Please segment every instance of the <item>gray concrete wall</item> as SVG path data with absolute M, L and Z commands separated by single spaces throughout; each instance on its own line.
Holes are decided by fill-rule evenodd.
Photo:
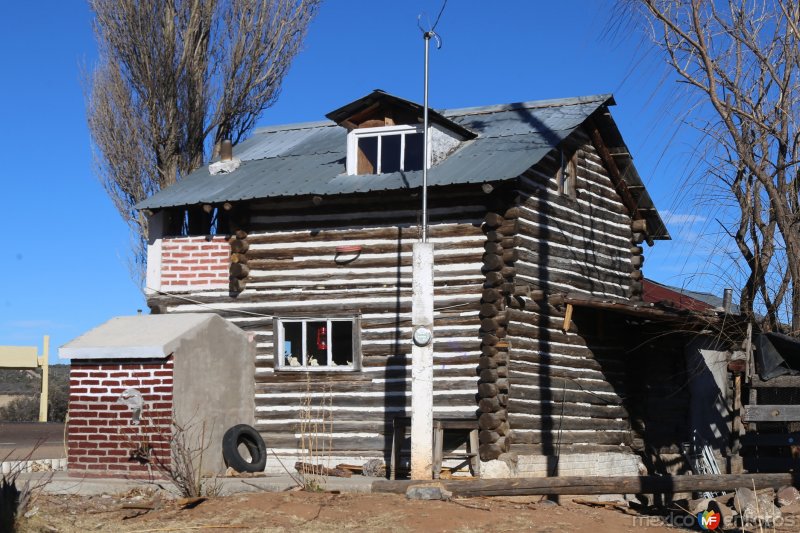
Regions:
M 205 328 L 198 329 L 194 334 L 185 336 L 175 353 L 174 390 L 175 419 L 178 424 L 189 429 L 188 433 L 192 442 L 198 445 L 205 423 L 205 442 L 209 445 L 203 455 L 203 472 L 221 472 L 225 471 L 221 443 L 224 432 L 233 425 L 240 424 L 254 425 L 255 419 L 254 392 L 255 358 L 255 342 L 248 340 L 247 334 L 237 327 L 216 315 L 210 315 L 212 319 Z

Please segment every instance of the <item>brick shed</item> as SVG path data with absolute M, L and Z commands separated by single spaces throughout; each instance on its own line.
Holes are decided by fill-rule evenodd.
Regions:
M 59 348 L 59 358 L 71 360 L 69 414 L 67 433 L 68 469 L 71 473 L 124 477 L 142 477 L 158 475 L 157 464 L 170 465 L 170 443 L 176 441 L 176 427 L 185 428 L 181 437 L 188 439 L 188 448 L 199 449 L 202 434 L 204 441 L 203 470 L 213 472 L 224 471 L 221 447 L 222 435 L 232 424 L 254 424 L 254 383 L 255 345 L 242 330 L 214 314 L 150 315 L 114 318 Z

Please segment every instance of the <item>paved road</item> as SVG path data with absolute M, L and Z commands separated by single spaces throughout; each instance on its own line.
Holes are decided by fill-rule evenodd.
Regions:
M 10 423 L 0 422 L 0 460 L 18 460 L 32 454 L 31 459 L 57 459 L 65 457 L 64 442 L 64 423 Z

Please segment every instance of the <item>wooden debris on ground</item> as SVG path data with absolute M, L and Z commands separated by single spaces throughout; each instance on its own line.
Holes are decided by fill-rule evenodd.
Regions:
M 295 462 L 295 468 L 299 473 L 309 475 L 317 475 L 338 477 L 351 478 L 353 473 L 349 470 L 337 468 L 328 468 L 321 465 L 317 465 L 301 462 Z
M 336 469 L 345 470 L 349 471 L 353 474 L 361 475 L 363 472 L 363 466 L 359 465 L 353 465 L 343 463 L 336 465 Z
M 593 507 L 599 507 L 612 510 L 617 510 L 630 515 L 638 515 L 639 513 L 629 507 L 629 505 L 618 502 L 608 501 L 603 501 L 580 499 L 573 499 L 572 502 L 578 504 Z
M 127 520 L 143 516 L 151 511 L 160 509 L 162 506 L 162 501 L 160 493 L 155 493 L 149 502 L 133 502 L 123 503 L 120 510 L 128 510 L 133 512 L 126 513 L 123 517 L 123 520 Z
M 200 504 L 209 498 L 203 497 L 189 497 L 187 498 L 182 498 L 177 501 L 178 506 L 182 509 L 188 509 L 193 508 Z
M 253 478 L 258 477 L 266 477 L 266 474 L 263 472 L 239 472 L 232 468 L 233 467 L 228 467 L 225 473 L 226 477 Z

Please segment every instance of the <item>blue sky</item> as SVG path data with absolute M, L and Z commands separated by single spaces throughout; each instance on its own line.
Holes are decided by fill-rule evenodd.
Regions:
M 51 360 L 55 361 L 57 347 L 110 318 L 148 309 L 138 287 L 131 281 L 127 265 L 130 242 L 127 229 L 93 173 L 81 80 L 83 70 L 96 56 L 89 9 L 81 0 L 14 2 L 4 5 L 5 30 L 0 33 L 0 73 L 0 116 L 5 127 L 0 135 L 3 206 L 0 217 L 6 237 L 0 251 L 0 345 L 40 345 L 43 334 L 51 335 Z M 694 167 L 696 139 L 687 128 L 678 128 L 682 93 L 640 35 L 626 28 L 610 37 L 603 33 L 613 14 L 613 2 L 604 0 L 519 1 L 497 2 L 450 0 L 438 28 L 444 47 L 431 51 L 430 103 L 438 109 L 612 92 L 618 104 L 612 112 L 657 206 L 665 217 L 674 240 L 660 243 L 646 253 L 645 275 L 668 283 L 721 292 L 720 278 L 706 261 L 699 228 L 714 217 L 713 208 L 695 209 L 690 199 L 696 191 L 684 185 L 684 179 Z M 423 41 L 417 26 L 417 15 L 426 11 L 433 20 L 441 5 L 438 0 L 329 0 L 311 26 L 305 46 L 284 83 L 280 100 L 261 117 L 260 125 L 319 120 L 326 113 L 377 88 L 421 103 Z

